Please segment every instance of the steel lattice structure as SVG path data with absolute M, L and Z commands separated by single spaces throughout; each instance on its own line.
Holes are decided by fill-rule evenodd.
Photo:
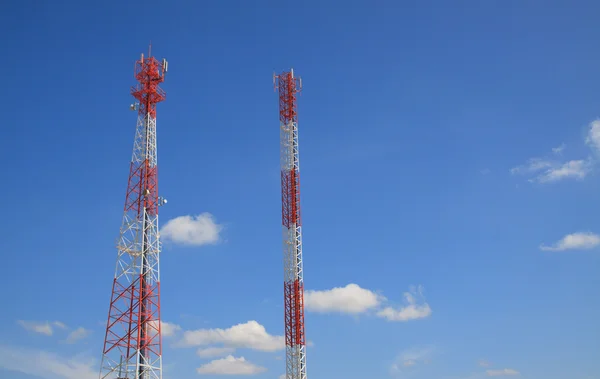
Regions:
M 138 117 L 136 129 L 122 224 L 117 242 L 117 261 L 111 297 L 99 378 L 162 379 L 162 357 L 161 340 L 159 255 L 161 248 L 159 237 L 158 208 L 166 201 L 158 196 L 156 120 L 156 109 L 157 103 L 165 100 L 166 94 L 158 85 L 163 82 L 167 68 L 166 59 L 160 62 L 150 55 L 145 59 L 143 53 L 135 65 L 135 77 L 139 83 L 130 90 L 139 103 L 131 105 L 132 110 L 138 109 Z
M 286 344 L 286 379 L 306 379 L 306 353 L 304 315 L 304 291 L 302 249 L 302 233 L 300 207 L 300 195 L 297 104 L 297 95 L 301 89 L 301 78 L 294 77 L 293 69 L 273 77 L 279 94 L 279 105 L 280 127 L 282 210 L 284 277 L 285 338 Z

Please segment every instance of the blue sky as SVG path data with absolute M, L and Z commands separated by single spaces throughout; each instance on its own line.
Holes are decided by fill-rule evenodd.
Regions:
M 307 298 L 308 374 L 310 378 L 406 378 L 475 379 L 493 376 L 532 379 L 590 379 L 600 377 L 600 252 L 597 197 L 600 185 L 600 96 L 599 3 L 592 1 L 320 1 L 58 2 L 8 1 L 0 5 L 2 104 L 0 115 L 0 169 L 3 175 L 0 253 L 4 268 L 0 283 L 4 305 L 0 314 L 0 378 L 85 379 L 97 377 L 110 291 L 136 117 L 129 109 L 134 62 L 152 39 L 154 56 L 168 58 L 167 100 L 158 107 L 160 191 L 170 202 L 161 209 L 161 225 L 171 222 L 161 260 L 162 317 L 169 335 L 164 337 L 164 378 L 214 378 L 226 372 L 254 373 L 257 379 L 278 378 L 285 370 L 281 340 L 283 326 L 277 98 L 272 86 L 272 73 L 294 67 L 305 85 L 299 101 L 305 272 Z M 184 226 L 196 233 L 190 242 L 177 233 Z

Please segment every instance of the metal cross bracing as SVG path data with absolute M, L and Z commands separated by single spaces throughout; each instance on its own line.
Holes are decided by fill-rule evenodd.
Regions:
M 276 87 L 279 93 L 281 166 L 282 210 L 283 238 L 285 331 L 286 351 L 286 379 L 306 379 L 306 352 L 304 318 L 304 290 L 302 248 L 302 232 L 300 206 L 300 192 L 299 167 L 297 101 L 297 94 L 301 89 L 301 82 L 299 78 L 294 77 L 293 69 L 274 77 Z
M 164 202 L 158 195 L 156 120 L 156 104 L 165 99 L 165 92 L 157 86 L 163 82 L 167 67 L 166 59 L 160 63 L 153 57 L 146 58 L 142 55 L 140 60 L 136 62 L 135 76 L 139 83 L 131 89 L 132 94 L 139 102 L 131 107 L 138 110 L 138 115 L 122 224 L 117 244 L 117 260 L 107 323 L 100 373 L 100 378 L 121 379 L 162 379 L 162 353 L 161 344 L 159 255 L 161 248 L 158 221 L 158 208 Z

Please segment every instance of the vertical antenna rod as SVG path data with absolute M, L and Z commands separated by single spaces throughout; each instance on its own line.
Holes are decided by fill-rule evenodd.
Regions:
M 167 201 L 158 196 L 156 121 L 156 105 L 166 99 L 166 94 L 158 85 L 164 81 L 167 68 L 166 59 L 161 62 L 150 56 L 145 59 L 143 53 L 140 59 L 136 61 L 134 73 L 138 84 L 131 88 L 131 93 L 137 101 L 130 109 L 139 111 L 136 129 L 122 224 L 117 242 L 117 261 L 111 297 L 100 371 L 100 379 L 162 379 L 162 360 L 160 310 L 160 290 L 159 255 L 161 248 L 159 238 L 158 207 Z
M 293 69 L 274 77 L 274 84 L 279 93 L 279 103 L 281 163 L 282 213 L 283 235 L 284 285 L 285 329 L 286 353 L 286 379 L 306 379 L 306 357 L 303 292 L 304 288 L 303 273 L 301 225 L 298 138 L 297 94 L 301 89 L 301 79 L 294 77 Z

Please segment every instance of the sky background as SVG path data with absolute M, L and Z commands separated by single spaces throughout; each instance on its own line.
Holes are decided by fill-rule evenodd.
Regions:
M 491 376 L 530 379 L 600 379 L 600 227 L 598 223 L 600 180 L 600 57 L 597 1 L 269 1 L 100 2 L 9 0 L 0 5 L 1 60 L 0 163 L 4 217 L 0 219 L 1 296 L 0 327 L 0 377 L 10 379 L 96 379 L 102 348 L 136 117 L 129 109 L 134 63 L 152 40 L 154 56 L 168 58 L 167 100 L 157 106 L 160 193 L 170 201 L 161 210 L 164 246 L 161 258 L 164 379 L 215 378 L 227 373 L 254 374 L 257 379 L 277 379 L 284 372 L 283 323 L 278 104 L 271 75 L 292 68 L 303 78 L 299 117 L 306 296 L 307 369 L 309 378 L 386 379 L 477 379 Z

